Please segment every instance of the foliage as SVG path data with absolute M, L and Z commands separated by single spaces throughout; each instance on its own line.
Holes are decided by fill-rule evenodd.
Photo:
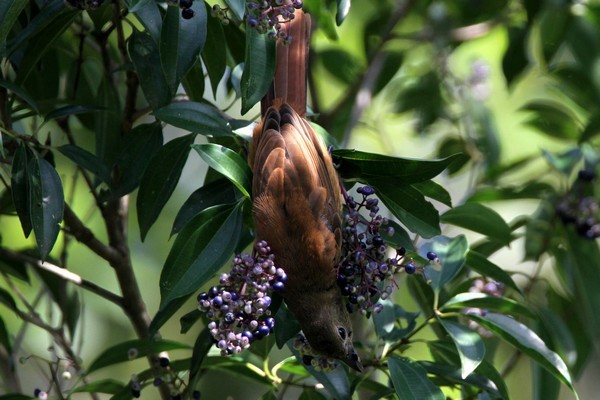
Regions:
M 159 337 L 158 331 L 175 323 L 188 298 L 207 286 L 233 255 L 251 244 L 251 173 L 245 158 L 255 107 L 269 87 L 273 75 L 275 42 L 242 21 L 248 1 L 226 0 L 216 15 L 211 4 L 196 0 L 184 17 L 178 6 L 155 0 L 66 1 L 58 0 L 3 0 L 0 4 L 0 234 L 0 270 L 5 281 L 0 289 L 0 352 L 1 398 L 72 398 L 77 393 L 107 393 L 117 400 L 151 394 L 153 385 L 163 398 L 195 398 L 211 384 L 202 378 L 224 373 L 255 382 L 261 399 L 282 398 L 288 389 L 303 399 L 350 399 L 357 393 L 373 398 L 430 399 L 458 398 L 507 399 L 517 393 L 505 379 L 525 355 L 534 362 L 531 399 L 558 399 L 561 384 L 575 396 L 574 381 L 582 374 L 600 342 L 600 298 L 595 291 L 600 283 L 600 182 L 599 178 L 600 86 L 595 70 L 600 56 L 600 5 L 593 1 L 419 1 L 305 0 L 304 8 L 312 14 L 316 28 L 309 77 L 314 122 L 334 146 L 332 157 L 348 190 L 358 183 L 372 186 L 389 213 L 395 233 L 385 239 L 389 247 L 404 248 L 419 272 L 398 277 L 399 293 L 379 302 L 381 312 L 355 318 L 357 347 L 368 371 L 361 375 L 340 366 L 328 373 L 305 364 L 290 340 L 299 328 L 282 303 L 274 300 L 275 332 L 240 354 L 223 357 L 214 352 L 206 320 L 195 310 L 180 318 L 181 332 L 202 329 L 200 335 L 186 334 L 192 346 Z M 488 35 L 505 35 L 501 73 L 510 94 L 541 83 L 549 89 L 526 98 L 517 114 L 526 119 L 514 136 L 537 135 L 553 147 L 515 159 L 503 152 L 504 141 L 490 99 L 499 88 L 490 88 L 490 67 L 477 60 L 467 77 L 454 69 L 452 59 L 468 44 Z M 158 289 L 140 287 L 133 269 L 128 224 L 138 225 L 142 241 L 157 225 L 190 157 L 201 159 L 210 167 L 203 183 L 181 206 L 169 232 L 175 236 L 160 275 L 160 308 L 151 319 L 146 304 Z M 135 340 L 111 339 L 94 359 L 81 359 L 77 341 L 83 328 L 83 292 L 88 292 L 117 307 L 130 323 Z M 438 149 L 430 159 L 403 158 L 347 148 L 360 130 L 378 131 L 384 144 L 385 115 L 409 121 L 420 137 Z M 114 271 L 120 293 L 91 281 L 68 255 L 82 246 L 100 257 L 105 274 Z M 52 343 L 48 354 L 28 354 L 28 326 L 40 327 Z M 523 258 L 536 264 L 532 273 L 494 259 L 509 247 L 522 249 Z M 49 374 L 34 393 L 22 375 L 25 363 L 39 362 Z M 525 201 L 535 202 L 537 211 L 506 221 L 498 205 Z M 80 200 L 93 203 L 93 214 L 101 218 L 106 234 L 89 225 Z M 130 379 L 108 371 L 109 379 L 95 373 L 130 361 Z M 448 192 L 465 176 L 469 182 L 458 197 Z M 129 197 L 134 193 L 136 221 L 128 221 Z M 167 127 L 178 127 L 179 136 L 165 142 Z M 48 316 L 36 309 L 42 301 L 52 303 Z M 514 349 L 511 358 L 502 357 L 507 344 Z M 356 12 L 359 29 L 347 24 Z M 131 360 L 148 358 L 147 369 Z

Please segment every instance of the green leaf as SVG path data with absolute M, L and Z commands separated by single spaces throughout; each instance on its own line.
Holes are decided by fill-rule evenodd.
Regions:
M 191 8 L 195 13 L 194 18 L 188 19 L 181 18 L 181 10 L 177 7 L 168 7 L 163 22 L 161 30 L 160 47 L 160 59 L 166 79 L 171 90 L 171 95 L 174 96 L 183 77 L 195 63 L 205 43 L 207 31 L 206 27 L 207 19 L 206 6 L 200 1 L 193 3 Z
M 234 202 L 236 198 L 236 191 L 230 181 L 226 179 L 217 179 L 217 180 L 207 183 L 192 193 L 188 199 L 184 202 L 175 218 L 171 232 L 171 235 L 177 234 L 192 218 L 207 208 L 219 204 L 229 204 Z
M 99 106 L 95 105 L 68 105 L 56 109 L 47 114 L 44 119 L 44 122 L 65 117 L 72 115 L 94 112 L 104 110 L 104 107 Z
M 293 345 L 293 338 L 287 344 L 289 349 L 296 358 L 299 364 L 303 365 L 306 370 L 319 382 L 320 382 L 334 399 L 345 400 L 350 400 L 352 397 L 352 393 L 348 374 L 343 366 L 339 366 L 332 371 L 326 372 L 316 370 L 310 365 L 304 365 L 302 361 L 302 358 Z
M 468 250 L 468 243 L 466 237 L 461 235 L 451 239 L 440 236 L 435 238 L 432 244 L 432 251 L 436 253 L 441 261 L 441 266 L 434 264 L 426 266 L 426 275 L 431 281 L 431 285 L 435 292 L 439 293 L 443 286 L 452 280 L 458 273 L 465 263 L 466 254 Z
M 453 341 L 458 351 L 461 362 L 461 376 L 463 380 L 472 373 L 479 365 L 483 361 L 485 354 L 485 345 L 479 334 L 469 328 L 455 322 L 438 318 L 438 322 L 444 327 Z
M 180 333 L 183 334 L 187 333 L 195 323 L 201 319 L 204 313 L 198 309 L 195 309 L 183 315 L 180 319 Z
M 110 185 L 110 192 L 100 198 L 104 200 L 115 199 L 129 193 L 139 186 L 143 176 L 156 155 L 163 149 L 163 135 L 161 123 L 157 121 L 153 123 L 140 124 L 135 127 L 126 135 L 122 137 L 112 174 L 112 181 Z M 187 149 L 183 148 L 184 153 Z
M 161 299 L 160 309 L 167 307 L 171 302 L 188 295 L 196 290 L 215 274 L 232 255 L 240 236 L 242 225 L 242 202 L 235 205 L 227 205 L 211 207 L 205 210 L 188 223 L 176 238 L 163 267 L 160 279 Z
M 57 148 L 58 151 L 79 166 L 91 172 L 104 182 L 109 183 L 111 180 L 111 172 L 109 167 L 101 160 L 93 154 L 82 148 L 71 144 L 66 144 Z
M 488 400 L 502 398 L 508 400 L 509 398 L 506 394 L 506 387 L 503 393 L 498 387 L 498 382 L 503 382 L 502 377 L 494 369 L 490 369 L 490 364 L 483 361 L 477 369 L 476 373 L 471 374 L 463 379 L 461 376 L 461 370 L 452 365 L 424 361 L 418 363 L 429 373 L 437 376 L 443 379 L 441 383 L 445 386 L 452 382 L 463 386 L 467 385 L 485 391 L 475 398 L 481 400 Z M 486 374 L 488 373 L 491 375 L 495 373 L 492 378 Z
M 30 280 L 25 263 L 21 261 L 16 261 L 8 258 L 4 259 L 0 258 L 0 271 L 24 282 L 30 283 Z
M 324 67 L 329 73 L 331 77 L 342 83 L 349 85 L 356 81 L 360 78 L 364 68 L 363 64 L 359 58 L 352 53 L 345 49 L 336 47 L 320 51 L 318 59 L 322 62 Z
M 515 314 L 529 318 L 536 318 L 537 316 L 525 305 L 509 298 L 493 296 L 482 293 L 475 293 L 468 292 L 458 294 L 445 302 L 440 308 L 440 310 L 452 310 L 470 308 L 477 308 L 502 312 L 508 314 Z
M 11 172 L 11 189 L 14 205 L 26 238 L 29 237 L 32 227 L 30 212 L 29 193 L 29 182 L 30 172 L 28 169 L 29 162 L 34 158 L 32 151 L 22 142 L 17 149 L 14 156 Z
M 285 304 L 281 304 L 275 315 L 275 326 L 274 330 L 277 347 L 282 348 L 288 341 L 296 336 L 301 329 L 301 328 L 297 320 L 289 310 Z
M 406 358 L 393 357 L 389 359 L 388 364 L 392 382 L 397 395 L 403 400 L 421 400 L 425 399 L 432 400 L 446 400 L 442 391 L 430 381 L 425 370 L 418 364 Z
M 168 82 L 161 68 L 160 55 L 158 46 L 151 36 L 147 33 L 134 30 L 128 40 L 128 51 L 138 76 L 139 82 L 145 97 L 152 109 L 157 109 L 168 104 L 172 97 Z
M 509 287 L 522 294 L 521 289 L 516 284 L 510 275 L 501 268 L 487 259 L 483 254 L 471 250 L 467 253 L 466 260 L 466 265 L 472 270 L 486 277 L 492 278 L 496 281 L 500 282 Z
M 222 174 L 232 182 L 246 197 L 250 198 L 250 194 L 252 185 L 252 172 L 244 159 L 239 154 L 228 148 L 220 145 L 219 144 L 207 144 L 193 145 L 192 147 L 211 168 Z
M 456 154 L 440 160 L 421 160 L 400 158 L 348 149 L 340 149 L 332 151 L 332 157 L 334 162 L 338 167 L 339 174 L 346 180 L 365 180 L 369 181 L 373 178 L 388 178 L 396 184 L 407 184 L 426 181 L 431 179 L 439 174 L 453 162 L 463 156 L 459 154 Z
M 244 16 L 245 10 L 245 1 L 243 0 L 225 0 L 226 4 L 230 7 L 232 12 L 237 20 L 242 21 Z
M 529 199 L 539 199 L 543 197 L 548 193 L 554 192 L 554 188 L 549 184 L 544 182 L 531 182 L 522 186 L 516 186 L 498 187 L 496 186 L 480 187 L 466 202 L 484 202 L 510 200 Z
M 86 371 L 86 375 L 102 368 L 130 360 L 146 356 L 152 354 L 157 354 L 163 351 L 182 349 L 190 349 L 189 345 L 173 341 L 165 340 L 156 340 L 136 339 L 117 344 L 103 351 L 90 365 Z M 130 350 L 136 350 L 135 357 L 130 357 Z
M 526 47 L 529 30 L 521 26 L 517 27 L 510 27 L 508 30 L 508 46 L 504 54 L 502 61 L 502 70 L 508 84 L 512 85 L 515 80 L 525 69 L 529 65 L 527 45 Z
M 380 300 L 379 303 L 384 306 L 381 312 L 373 314 L 373 320 L 377 336 L 388 343 L 397 343 L 415 329 L 416 325 L 416 320 L 420 313 L 418 312 L 408 312 L 398 305 L 393 303 L 389 300 Z M 403 320 L 406 322 L 399 322 Z
M 429 180 L 412 184 L 413 187 L 418 190 L 426 197 L 436 200 L 445 205 L 452 208 L 452 201 L 449 193 L 444 187 L 437 183 L 433 181 Z
M 465 228 L 482 234 L 492 238 L 497 239 L 508 245 L 512 239 L 510 227 L 508 225 L 497 212 L 479 203 L 467 203 L 449 210 L 439 217 L 442 222 Z
M 576 118 L 564 105 L 544 100 L 529 102 L 523 109 L 531 112 L 529 118 L 525 123 L 530 126 L 547 135 L 555 138 L 569 140 L 577 140 L 582 132 L 582 128 Z
M 17 96 L 22 100 L 26 102 L 31 108 L 34 111 L 38 114 L 40 113 L 38 104 L 34 98 L 30 94 L 24 86 L 15 84 L 15 83 L 2 79 L 0 79 L 0 86 L 5 88 L 9 90 Z M 0 24 L 0 30 L 2 25 Z
M 544 60 L 548 65 L 559 48 L 565 44 L 565 38 L 573 15 L 567 4 L 561 5 L 553 5 L 546 6 L 537 19 L 539 23 L 539 37 L 541 42 Z
M 542 254 L 548 250 L 549 239 L 553 234 L 553 230 L 556 214 L 554 205 L 550 201 L 543 199 L 534 213 L 530 222 L 526 225 L 525 240 L 525 260 L 532 260 L 537 261 Z
M 209 77 L 213 95 L 216 96 L 218 86 L 225 73 L 227 65 L 227 46 L 223 45 L 226 41 L 222 23 L 216 18 L 207 18 L 207 39 L 201 53 L 202 59 Z M 210 13 L 211 6 L 206 3 L 207 13 Z
M 393 220 L 388 220 L 388 226 L 394 228 L 394 233 L 392 236 L 384 235 L 382 236 L 387 244 L 396 249 L 403 247 L 407 250 L 411 251 L 415 249 L 411 238 L 406 230 L 401 226 Z
M 137 18 L 144 27 L 145 31 L 149 33 L 154 41 L 158 44 L 160 41 L 160 36 L 162 28 L 162 19 L 158 4 L 155 0 L 141 0 L 136 2 L 133 6 L 129 8 L 129 12 L 134 13 Z
M 567 367 L 561 358 L 547 347 L 537 334 L 521 323 L 509 317 L 500 314 L 488 313 L 484 316 L 473 314 L 465 314 L 470 318 L 509 343 L 522 352 L 529 356 L 549 371 L 558 379 L 562 382 L 577 396 Z
M 572 174 L 574 168 L 578 165 L 580 161 L 582 156 L 582 151 L 578 148 L 574 148 L 568 150 L 563 153 L 559 154 L 553 154 L 545 150 L 542 150 L 542 155 L 551 166 L 555 169 L 560 172 L 564 175 L 568 177 Z
M 122 135 L 122 112 L 120 96 L 115 88 L 110 83 L 103 79 L 100 84 L 96 98 L 95 103 L 104 107 L 106 111 L 100 111 L 94 114 L 94 124 L 93 129 L 95 133 L 95 153 L 98 158 L 102 160 L 108 165 L 112 165 L 115 161 L 116 157 L 120 150 L 120 146 Z
M 32 226 L 36 239 L 41 259 L 45 260 L 55 244 L 60 228 L 59 223 L 63 220 L 64 202 L 64 195 L 61 181 L 59 176 L 54 168 L 49 162 L 44 159 L 33 159 L 29 161 L 28 169 L 29 209 Z
M 375 186 L 377 195 L 389 209 L 400 221 L 405 226 L 411 231 L 416 233 L 426 238 L 430 238 L 441 233 L 439 226 L 439 214 L 432 204 L 425 200 L 424 196 L 417 190 L 409 185 L 403 186 L 399 186 L 393 183 L 379 179 L 375 181 L 373 180 L 366 182 Z
M 195 341 L 190 364 L 190 370 L 189 387 L 193 389 L 197 387 L 197 381 L 204 375 L 200 373 L 204 360 L 210 349 L 213 345 L 212 336 L 209 329 L 205 328 L 200 333 Z
M 256 30 L 246 26 L 246 39 L 245 62 L 241 82 L 242 105 L 241 110 L 241 114 L 246 114 L 266 93 L 272 82 L 275 70 L 275 42 L 267 37 L 267 35 L 258 33 Z
M 126 385 L 122 383 L 113 379 L 104 379 L 85 384 L 77 387 L 72 390 L 71 393 L 101 393 L 112 394 L 114 395 L 122 391 L 125 386 Z
M 142 240 L 144 240 L 149 229 L 154 223 L 173 192 L 181 175 L 182 170 L 187 160 L 191 145 L 194 139 L 194 134 L 184 136 L 174 139 L 167 143 L 152 159 L 142 178 L 137 198 L 138 221 Z
M 176 127 L 184 129 L 194 133 L 198 133 L 207 136 L 212 136 L 216 137 L 223 136 L 233 136 L 230 124 L 218 110 L 211 106 L 205 104 L 189 101 L 191 102 L 176 102 L 155 111 L 154 114 L 157 118 Z
M 2 21 L 2 24 L 0 24 L 0 44 L 3 44 L 0 48 L 0 54 L 4 54 L 5 49 L 4 48 L 6 44 L 6 40 L 11 29 L 17 20 L 19 15 L 24 8 L 28 5 L 28 0 L 5 0 L 0 3 L 0 21 Z
M 189 100 L 198 102 L 203 101 L 205 88 L 205 75 L 201 61 L 198 58 L 196 62 L 182 79 L 182 85 Z

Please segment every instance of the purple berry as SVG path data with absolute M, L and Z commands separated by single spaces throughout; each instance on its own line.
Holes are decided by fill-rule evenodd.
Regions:
M 428 251 L 430 252 L 427 252 L 426 256 L 428 260 L 432 261 L 438 258 L 437 254 L 434 252 Z
M 187 9 L 183 9 L 181 13 L 183 19 L 189 20 L 189 19 L 193 18 L 195 14 L 194 10 L 190 8 L 185 8 Z

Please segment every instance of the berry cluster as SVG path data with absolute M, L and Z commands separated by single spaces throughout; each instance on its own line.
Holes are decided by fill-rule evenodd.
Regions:
M 382 230 L 389 236 L 394 235 L 394 229 L 388 226 L 388 220 L 379 214 L 378 198 L 371 197 L 376 193 L 371 186 L 362 186 L 356 191 L 363 196 L 359 203 L 353 197 L 344 192 L 344 197 L 347 210 L 344 217 L 344 223 L 342 247 L 342 258 L 337 267 L 337 281 L 343 295 L 348 297 L 348 310 L 352 312 L 358 309 L 361 314 L 365 315 L 370 312 L 381 312 L 382 306 L 376 304 L 378 299 L 387 299 L 397 285 L 393 276 L 402 270 L 409 274 L 415 273 L 418 268 L 411 260 L 407 260 L 405 248 L 398 248 L 394 257 L 388 257 L 388 247 L 381 235 Z M 437 259 L 437 255 L 433 253 L 427 255 L 432 260 Z M 364 209 L 368 212 L 368 219 L 360 213 Z
M 246 5 L 247 11 L 245 17 L 250 28 L 256 29 L 259 33 L 263 34 L 268 32 L 268 36 L 274 40 L 281 39 L 283 44 L 289 44 L 292 40 L 291 36 L 287 33 L 284 27 L 285 23 L 293 19 L 295 10 L 303 8 L 303 0 L 247 0 Z
M 221 351 L 222 355 L 237 353 L 249 347 L 252 341 L 263 338 L 269 334 L 274 327 L 275 321 L 271 316 L 271 299 L 270 294 L 274 291 L 278 292 L 282 290 L 287 277 L 283 269 L 276 267 L 273 261 L 274 257 L 270 248 L 265 241 L 260 241 L 256 245 L 252 256 L 248 254 L 237 255 L 233 260 L 233 265 L 230 273 L 221 275 L 220 286 L 213 286 L 209 290 L 198 295 L 198 308 L 205 313 L 210 322 L 208 326 L 216 345 Z
M 585 188 L 596 179 L 596 174 L 591 170 L 583 170 L 579 171 L 577 180 L 571 189 L 557 204 L 556 209 L 558 216 L 565 225 L 569 224 L 573 224 L 579 235 L 587 239 L 595 239 L 600 237 L 600 206 L 597 199 L 592 195 L 586 195 L 583 193 Z
M 483 293 L 491 296 L 502 297 L 505 291 L 505 285 L 500 282 L 494 281 L 484 277 L 480 277 L 475 279 L 469 289 L 469 292 L 474 293 Z M 490 337 L 494 335 L 491 332 L 479 325 L 476 321 L 468 320 L 468 325 L 471 329 L 476 331 L 483 337 Z M 464 310 L 465 314 L 474 314 L 484 316 L 487 312 L 487 310 L 478 308 L 469 308 Z
M 104 2 L 104 0 L 64 0 L 66 5 L 75 8 L 82 10 L 93 10 L 99 8 Z
M 170 393 L 169 400 L 182 400 L 182 392 L 176 388 L 185 386 L 185 382 L 179 377 L 177 373 L 170 368 L 170 361 L 166 353 L 161 353 L 161 355 L 158 359 L 158 365 L 166 372 L 162 375 L 152 379 L 152 385 L 156 388 L 166 383 L 169 387 Z M 146 380 L 142 380 L 137 374 L 132 374 L 130 382 L 130 393 L 133 398 L 140 398 L 142 388 L 147 382 Z M 137 357 L 138 353 L 137 349 L 133 348 L 128 350 L 128 355 L 130 359 Z M 201 394 L 198 390 L 193 390 L 191 396 L 192 399 L 196 400 L 201 398 Z
M 337 362 L 335 359 L 315 353 L 306 338 L 302 332 L 301 332 L 296 335 L 294 341 L 293 348 L 298 351 L 304 364 L 308 366 L 312 366 L 316 371 L 331 371 L 336 368 Z
M 194 0 L 166 0 L 169 5 L 177 6 L 182 9 L 181 10 L 181 14 L 182 18 L 186 19 L 190 19 L 194 17 L 195 13 L 192 9 L 193 3 Z
M 220 5 L 216 4 L 211 8 L 211 16 L 220 20 L 220 22 L 224 25 L 228 25 L 231 21 L 229 17 L 228 18 L 228 13 L 230 9 L 229 7 L 222 8 Z

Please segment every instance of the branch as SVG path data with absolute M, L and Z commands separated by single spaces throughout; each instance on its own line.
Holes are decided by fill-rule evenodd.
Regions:
M 103 298 L 121 307 L 123 306 L 123 299 L 119 296 L 93 283 L 82 278 L 78 275 L 64 268 L 48 262 L 44 262 L 28 255 L 16 252 L 0 247 L 0 258 L 20 262 L 24 262 L 49 272 L 60 277 L 64 280 L 71 282 L 98 295 Z

